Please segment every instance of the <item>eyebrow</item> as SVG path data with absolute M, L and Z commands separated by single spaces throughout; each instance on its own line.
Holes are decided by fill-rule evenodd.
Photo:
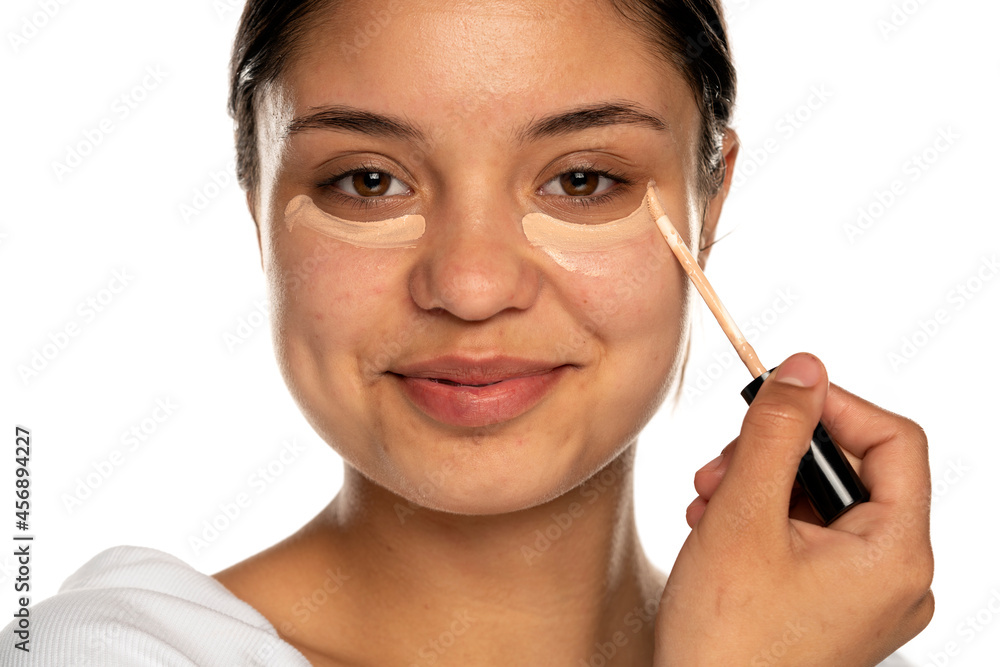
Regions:
M 285 128 L 285 137 L 304 131 L 314 129 L 350 132 L 379 137 L 410 140 L 420 142 L 424 141 L 424 134 L 413 125 L 401 118 L 367 111 L 344 105 L 329 105 L 331 106 L 314 107 L 312 112 L 294 118 Z
M 567 134 L 597 127 L 616 125 L 637 125 L 660 131 L 669 130 L 669 125 L 656 115 L 635 104 L 625 103 L 600 103 L 578 107 L 568 111 L 547 116 L 533 122 L 519 132 L 516 136 L 523 143 L 544 138 Z
M 635 104 L 634 103 L 597 103 L 546 116 L 529 124 L 515 134 L 519 142 L 524 143 L 544 138 L 568 134 L 594 128 L 615 125 L 637 125 L 660 131 L 669 130 L 669 125 L 656 115 Z M 315 129 L 357 133 L 371 136 L 425 142 L 425 135 L 413 125 L 400 117 L 376 113 L 344 105 L 314 106 L 311 112 L 295 117 L 285 128 L 285 137 L 308 130 Z

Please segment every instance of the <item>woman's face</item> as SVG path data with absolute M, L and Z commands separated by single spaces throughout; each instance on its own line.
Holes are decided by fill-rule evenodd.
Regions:
M 274 333 L 279 363 L 290 389 L 312 425 L 350 464 L 374 482 L 420 505 L 457 513 L 499 513 L 530 507 L 572 489 L 627 447 L 659 406 L 678 373 L 687 335 L 690 292 L 685 276 L 654 226 L 621 246 L 576 255 L 568 262 L 527 241 L 521 218 L 538 211 L 580 226 L 620 219 L 640 207 L 648 179 L 656 179 L 667 214 L 688 239 L 702 223 L 697 189 L 699 116 L 690 87 L 641 36 L 628 29 L 606 3 L 573 0 L 497 3 L 393 2 L 343 3 L 309 34 L 281 82 L 265 90 L 257 116 L 261 171 L 260 191 L 252 206 L 261 231 L 261 250 L 275 312 Z M 367 223 L 414 213 L 425 217 L 425 232 L 411 247 L 367 248 L 329 238 L 307 227 L 286 228 L 283 211 L 293 197 L 304 194 L 329 215 Z M 325 122 L 288 124 L 332 106 Z

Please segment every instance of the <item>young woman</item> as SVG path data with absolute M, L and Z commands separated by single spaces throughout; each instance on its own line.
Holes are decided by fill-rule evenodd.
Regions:
M 238 171 L 257 230 L 274 315 L 274 342 L 285 381 L 312 426 L 345 459 L 345 484 L 327 508 L 287 540 L 210 578 L 157 551 L 129 549 L 103 553 L 36 610 L 36 665 L 85 654 L 96 664 L 453 665 L 876 665 L 926 626 L 932 613 L 926 442 L 919 427 L 828 383 L 824 366 L 808 353 L 791 356 L 763 386 L 736 440 L 695 476 L 698 497 L 687 510 L 692 531 L 668 576 L 649 565 L 635 532 L 630 482 L 637 435 L 681 376 L 694 291 L 653 224 L 634 237 L 581 249 L 529 236 L 529 215 L 563 232 L 642 215 L 646 185 L 653 179 L 668 215 L 704 264 L 737 159 L 738 141 L 729 126 L 736 81 L 718 1 L 564 0 L 494 3 L 423 0 L 362 3 L 249 1 L 235 42 L 230 103 L 237 125 Z M 873 497 L 825 528 L 792 495 L 796 469 L 813 427 L 821 417 L 856 466 Z

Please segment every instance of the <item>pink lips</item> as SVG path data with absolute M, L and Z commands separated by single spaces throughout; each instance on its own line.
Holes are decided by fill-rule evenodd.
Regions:
M 524 414 L 539 402 L 570 367 L 540 361 L 507 357 L 496 357 L 477 359 L 455 356 L 445 356 L 395 368 L 390 371 L 400 378 L 403 390 L 413 404 L 436 421 L 461 427 L 479 427 L 506 421 Z

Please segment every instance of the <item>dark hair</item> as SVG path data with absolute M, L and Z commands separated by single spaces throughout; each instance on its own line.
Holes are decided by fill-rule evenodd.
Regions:
M 711 195 L 719 189 L 725 176 L 725 165 L 722 159 L 722 146 L 723 136 L 732 119 L 736 90 L 736 73 L 729 44 L 720 0 L 612 0 L 613 5 L 622 17 L 635 23 L 682 74 L 696 95 L 702 119 L 702 134 L 700 144 L 700 184 L 703 195 Z
M 736 81 L 720 0 L 610 0 L 624 20 L 634 22 L 684 76 L 698 99 L 702 120 L 700 179 L 702 192 L 707 195 L 716 192 L 724 176 L 721 149 L 723 133 L 730 123 L 735 99 Z M 237 177 L 244 190 L 255 191 L 259 184 L 259 163 L 255 114 L 260 89 L 280 77 L 286 64 L 294 58 L 304 35 L 312 26 L 311 18 L 331 4 L 333 0 L 247 0 L 237 30 L 230 62 L 230 85 L 228 107 L 235 126 Z

